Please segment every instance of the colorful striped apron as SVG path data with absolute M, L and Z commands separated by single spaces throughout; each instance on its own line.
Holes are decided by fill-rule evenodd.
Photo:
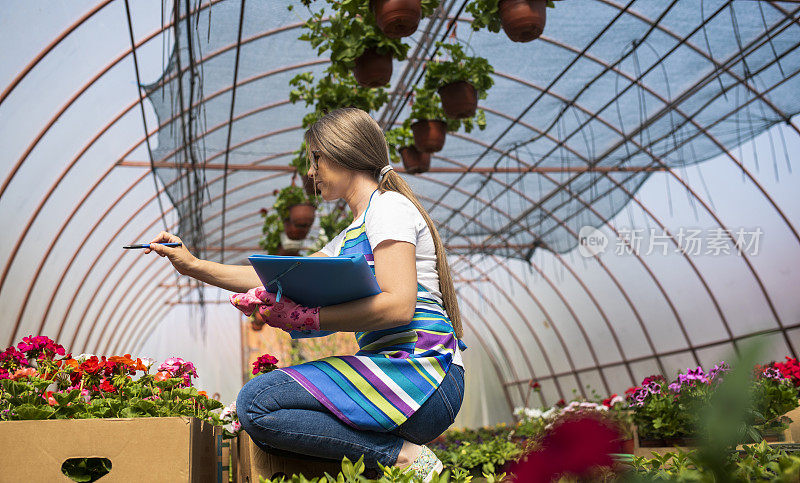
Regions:
M 354 356 L 333 356 L 280 369 L 292 377 L 343 422 L 357 429 L 385 432 L 391 431 L 409 418 L 437 389 L 453 362 L 463 366 L 457 347 L 464 350 L 468 347 L 456 337 L 453 328 L 443 307 L 425 288 L 418 284 L 416 310 L 410 323 L 387 329 L 354 333 L 360 349 Z M 374 273 L 374 259 L 365 228 L 366 209 L 363 222 L 358 226 L 347 230 L 339 255 L 364 254 Z

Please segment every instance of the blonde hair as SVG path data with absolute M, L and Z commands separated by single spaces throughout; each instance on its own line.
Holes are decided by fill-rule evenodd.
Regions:
M 463 334 L 458 304 L 444 245 L 430 216 L 417 199 L 409 185 L 394 170 L 390 170 L 379 180 L 380 170 L 389 164 L 388 147 L 383 133 L 377 122 L 365 111 L 355 108 L 342 108 L 330 112 L 315 122 L 305 133 L 305 140 L 309 156 L 312 150 L 318 150 L 328 159 L 349 170 L 368 172 L 379 182 L 378 188 L 381 192 L 390 191 L 398 192 L 410 200 L 422 215 L 430 231 L 435 247 L 439 285 L 444 307 L 458 339 L 462 338 Z

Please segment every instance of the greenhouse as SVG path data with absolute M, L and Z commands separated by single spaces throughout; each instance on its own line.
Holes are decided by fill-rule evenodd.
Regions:
M 2 481 L 191 481 L 368 481 L 800 481 L 800 164 L 800 2 L 764 0 L 79 0 L 5 3 L 0 19 L 0 143 L 0 337 L 0 440 Z

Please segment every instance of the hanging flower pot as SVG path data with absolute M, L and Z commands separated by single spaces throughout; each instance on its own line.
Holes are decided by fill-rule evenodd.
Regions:
M 416 30 L 421 18 L 421 0 L 370 0 L 370 5 L 376 19 L 376 22 L 381 31 L 389 38 L 397 38 L 406 37 L 414 33 Z
M 441 86 L 438 91 L 441 98 L 443 111 L 447 117 L 457 119 L 469 118 L 474 116 L 477 110 L 478 98 L 476 89 L 471 83 L 464 81 L 458 81 Z
M 445 142 L 447 127 L 446 122 L 439 120 L 420 120 L 411 125 L 413 134 L 415 147 L 420 151 L 426 153 L 437 152 L 442 150 Z
M 502 28 L 510 39 L 515 42 L 529 42 L 539 37 L 542 33 L 544 29 L 546 21 L 546 0 L 500 0 L 498 7 Z
M 392 56 L 390 53 L 384 54 L 379 53 L 375 48 L 369 48 L 362 55 L 355 59 L 355 65 L 353 71 L 354 76 L 359 85 L 363 87 L 373 88 L 385 86 L 390 82 L 393 68 L 392 61 Z
M 289 208 L 289 219 L 291 223 L 297 226 L 307 226 L 310 228 L 314 221 L 316 208 L 311 203 L 303 203 L 294 205 Z
M 284 221 L 284 232 L 290 240 L 302 240 L 306 238 L 310 229 L 310 225 L 306 226 L 299 226 L 294 224 L 289 220 Z
M 423 173 L 428 171 L 430 167 L 431 157 L 430 153 L 421 152 L 413 145 L 400 148 L 399 150 L 406 173 L 413 174 Z

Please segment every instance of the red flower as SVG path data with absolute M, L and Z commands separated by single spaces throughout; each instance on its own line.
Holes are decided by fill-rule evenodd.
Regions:
M 601 466 L 613 466 L 612 453 L 620 453 L 622 449 L 619 440 L 620 435 L 607 424 L 594 417 L 588 416 L 568 419 L 552 428 L 544 437 L 539 450 L 529 453 L 526 457 L 510 466 L 509 471 L 516 476 L 515 482 L 548 483 L 564 474 L 575 475 L 579 477 L 591 476 L 592 469 Z
M 611 396 L 603 400 L 603 405 L 607 407 L 611 407 L 611 400 L 618 396 L 616 395 L 618 394 L 612 394 Z
M 556 403 L 556 405 L 561 407 L 566 406 L 566 403 L 564 399 L 562 398 L 563 399 L 559 399 Z
M 540 389 L 540 383 L 531 381 L 529 384 L 532 389 L 536 390 Z
M 97 356 L 93 356 L 85 361 L 80 365 L 80 370 L 86 373 L 91 374 L 96 374 L 102 369 L 102 365 L 100 361 Z
M 111 382 L 107 379 L 103 379 L 100 386 L 100 390 L 104 392 L 107 392 L 112 393 L 116 392 L 116 389 Z

